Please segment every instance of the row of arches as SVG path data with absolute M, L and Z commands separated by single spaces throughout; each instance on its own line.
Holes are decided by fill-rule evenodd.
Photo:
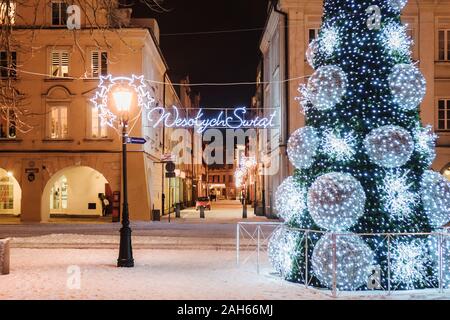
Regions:
M 112 192 L 107 180 L 101 173 L 94 169 L 84 166 L 71 166 L 54 173 L 45 186 L 42 193 L 41 208 L 41 219 L 45 221 L 54 216 L 78 216 L 101 217 L 103 214 L 103 203 L 101 195 L 108 195 Z M 12 173 L 0 168 L 0 216 L 19 216 L 21 213 L 21 205 L 23 200 L 27 202 L 27 199 L 22 199 L 22 191 L 19 183 Z

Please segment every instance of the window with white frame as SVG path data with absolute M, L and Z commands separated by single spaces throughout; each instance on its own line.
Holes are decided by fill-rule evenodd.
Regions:
M 0 139 L 15 139 L 16 137 L 16 115 L 14 111 L 8 108 L 6 110 L 0 111 Z
M 90 75 L 94 78 L 98 78 L 101 76 L 106 76 L 108 73 L 108 53 L 104 51 L 92 51 L 91 54 L 91 68 L 92 74 Z
M 450 98 L 448 99 L 442 99 L 438 100 L 438 130 L 449 130 L 450 132 Z
M 69 52 L 66 50 L 53 50 L 51 53 L 51 73 L 53 77 L 69 77 Z
M 438 60 L 441 61 L 450 61 L 450 29 L 445 29 L 447 30 L 438 30 Z
M 49 138 L 54 139 L 64 139 L 68 138 L 68 106 L 51 106 L 49 114 Z
M 51 6 L 52 4 L 51 10 L 52 8 L 52 25 L 55 26 L 62 26 L 67 24 L 67 11 L 68 5 L 65 1 L 61 0 L 55 0 L 57 1 L 52 1 Z
M 16 9 L 16 3 L 12 1 L 9 2 L 9 7 L 7 2 L 6 1 L 2 1 L 0 0 L 0 25 L 14 25 L 15 23 Z
M 0 77 L 3 78 L 15 78 L 16 76 L 17 57 L 17 53 L 13 52 L 1 51 L 0 54 Z
M 90 115 L 91 113 L 90 122 L 90 129 L 91 127 L 90 137 L 93 139 L 101 139 L 108 138 L 108 128 L 106 124 L 102 125 L 102 121 L 100 117 L 99 110 L 97 107 L 90 104 Z

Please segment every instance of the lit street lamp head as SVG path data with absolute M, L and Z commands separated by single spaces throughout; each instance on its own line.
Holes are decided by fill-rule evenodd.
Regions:
M 117 110 L 121 117 L 124 121 L 128 120 L 128 116 L 130 111 L 133 95 L 131 91 L 125 88 L 121 87 L 118 88 L 118 89 L 113 92 L 113 96 L 114 100 Z

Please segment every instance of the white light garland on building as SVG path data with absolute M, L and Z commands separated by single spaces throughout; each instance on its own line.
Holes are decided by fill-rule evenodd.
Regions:
M 301 253 L 302 248 L 299 244 L 301 235 L 300 233 L 284 227 L 281 227 L 274 232 L 268 242 L 268 250 L 269 260 L 273 268 L 284 278 L 288 278 L 292 276 L 293 269 L 295 265 L 295 260 Z
M 399 288 L 403 288 L 411 290 L 420 285 L 426 285 L 429 279 L 428 272 L 428 268 L 433 266 L 429 255 L 428 254 L 428 244 L 426 240 L 420 239 L 409 240 L 399 239 L 392 244 L 391 261 L 392 280 Z
M 413 43 L 411 39 L 408 35 L 406 26 L 397 24 L 393 22 L 386 25 L 382 30 L 381 37 L 381 41 L 383 45 L 388 51 L 391 55 L 399 55 L 403 57 L 408 57 L 411 53 L 411 47 Z
M 337 290 L 354 290 L 359 288 L 367 283 L 370 273 L 369 269 L 373 265 L 374 257 L 374 253 L 370 248 L 360 237 L 351 234 L 347 235 L 336 235 L 336 260 L 334 260 L 333 247 L 333 238 L 332 234 L 326 234 L 315 244 L 312 259 L 313 272 L 322 284 L 328 288 L 332 288 L 334 275 L 333 265 L 335 264 Z
M 275 195 L 275 208 L 279 216 L 286 222 L 295 222 L 300 220 L 303 216 L 307 207 L 306 204 L 306 200 L 307 192 L 306 188 L 293 177 L 289 177 L 283 181 L 278 188 Z
M 420 198 L 419 195 L 412 190 L 414 184 L 410 180 L 409 176 L 410 172 L 409 170 L 399 170 L 392 172 L 387 172 L 382 184 L 379 189 L 384 208 L 391 216 L 394 219 L 398 221 L 407 221 L 414 214 L 416 205 L 418 204 Z
M 328 156 L 332 159 L 336 161 L 345 162 L 351 160 L 356 153 L 357 139 L 354 132 L 348 132 L 343 134 L 335 133 L 332 129 L 328 129 L 324 131 L 322 139 L 322 153 Z
M 402 166 L 408 162 L 414 150 L 414 141 L 408 131 L 398 126 L 390 126 L 383 126 L 372 131 L 365 139 L 364 144 L 367 153 L 372 162 L 380 166 L 387 168 L 396 168 Z
M 419 127 L 414 130 L 414 134 L 415 146 L 416 151 L 420 153 L 430 167 L 431 163 L 432 164 L 436 157 L 436 150 L 435 152 L 436 141 L 438 137 L 433 131 L 432 125 L 429 125 L 425 127 Z
M 430 170 L 431 171 L 426 171 L 422 177 L 421 184 L 421 193 L 422 201 L 430 222 L 433 227 L 441 227 L 449 222 L 450 222 L 450 181 L 440 174 Z
M 407 111 L 417 109 L 425 96 L 426 92 L 426 80 L 418 68 L 411 64 L 396 64 L 394 67 L 388 79 L 392 95 L 393 95 L 393 101 L 397 104 L 399 108 Z
M 300 100 L 303 107 L 309 102 L 318 110 L 323 111 L 331 110 L 342 101 L 342 98 L 346 91 L 348 83 L 346 75 L 344 71 L 340 67 L 332 65 L 320 67 L 310 78 L 306 87 L 303 84 L 299 89 L 302 96 Z
M 307 61 L 312 68 L 315 69 L 315 59 L 318 52 L 318 43 L 317 39 L 313 39 L 309 44 L 306 54 Z
M 316 131 L 313 127 L 304 127 L 295 131 L 291 136 L 288 141 L 287 151 L 289 159 L 294 166 L 298 169 L 306 169 L 310 167 L 314 162 L 318 147 L 320 143 L 320 139 Z
M 408 1 L 409 0 L 387 0 L 389 6 L 395 11 L 399 12 L 404 8 Z
M 327 230 L 334 231 L 345 231 L 352 227 L 364 213 L 366 198 L 365 193 L 359 181 L 349 174 L 335 172 L 320 176 L 312 185 L 308 192 L 308 196 L 307 203 L 310 214 L 317 225 Z

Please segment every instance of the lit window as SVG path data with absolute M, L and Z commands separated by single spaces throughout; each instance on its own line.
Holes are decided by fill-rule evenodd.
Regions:
M 0 25 L 14 25 L 15 23 L 16 7 L 16 3 L 14 2 L 9 2 L 9 7 L 6 1 L 0 1 Z
M 3 176 L 5 177 L 0 177 L 0 212 L 7 210 L 13 210 L 14 208 L 14 184 L 11 178 L 7 176 Z
M 100 76 L 106 76 L 108 73 L 108 56 L 107 52 L 96 51 L 92 51 L 94 52 L 91 52 L 91 64 L 92 76 L 93 78 L 97 78 Z
M 68 51 L 60 50 L 54 50 L 56 51 L 52 51 L 51 60 L 51 73 L 53 77 L 69 77 L 69 55 Z
M 49 137 L 52 139 L 64 139 L 68 137 L 68 125 L 67 112 L 68 108 L 64 106 L 58 107 L 50 107 L 50 133 Z
M 68 186 L 67 179 L 64 175 L 54 184 L 51 190 L 50 199 L 50 206 L 52 210 L 60 210 L 67 209 L 68 207 Z
M 308 32 L 308 43 L 310 43 L 318 37 L 319 29 L 309 29 Z
M 10 109 L 6 109 L 6 110 L 0 112 L 0 139 L 15 139 L 16 137 L 16 115 L 14 111 Z
M 99 116 L 99 111 L 97 107 L 93 106 L 91 106 L 91 138 L 95 139 L 108 138 L 108 127 L 105 125 L 102 126 L 102 122 L 100 117 Z
M 61 26 L 66 25 L 67 21 L 67 10 L 68 4 L 63 1 L 52 1 L 52 25 L 55 26 Z
M 442 61 L 450 61 L 450 30 L 439 30 L 438 33 L 438 40 L 439 56 L 439 60 Z
M 438 101 L 438 129 L 441 130 L 450 130 L 450 99 L 444 99 Z
M 17 53 L 15 52 L 9 52 L 9 54 L 5 51 L 1 51 L 0 54 L 0 77 L 3 78 L 15 78 L 16 76 L 17 57 Z

